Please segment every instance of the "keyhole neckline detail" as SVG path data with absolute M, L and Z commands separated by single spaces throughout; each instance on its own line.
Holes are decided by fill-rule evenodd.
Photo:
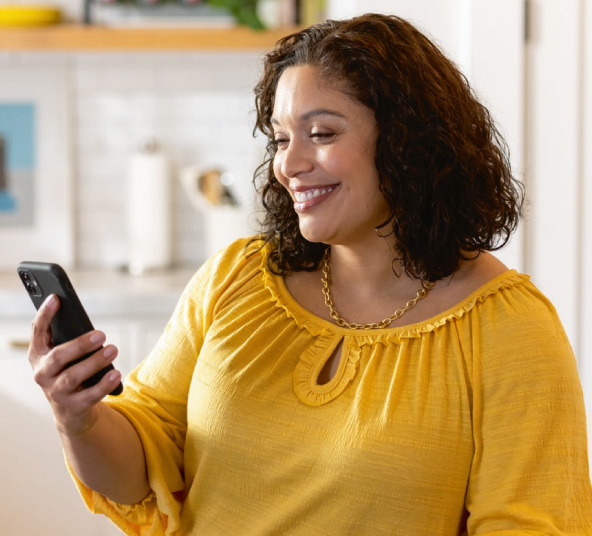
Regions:
M 293 381 L 294 392 L 300 401 L 311 406 L 320 406 L 333 400 L 343 393 L 356 376 L 361 354 L 361 348 L 356 343 L 355 338 L 336 336 L 324 336 L 317 339 L 316 343 L 312 346 L 301 356 L 294 370 Z M 326 383 L 319 383 L 319 376 L 325 365 L 343 340 L 343 345 L 340 356 L 338 356 L 339 362 L 335 375 Z

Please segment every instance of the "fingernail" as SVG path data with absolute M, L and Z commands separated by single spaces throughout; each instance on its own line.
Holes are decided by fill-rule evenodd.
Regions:
M 104 341 L 104 335 L 100 332 L 94 332 L 89 338 L 90 342 L 94 344 L 95 343 L 99 343 Z
M 108 358 L 109 358 L 115 355 L 116 351 L 116 349 L 112 346 L 108 346 L 104 351 L 104 356 Z
M 52 309 L 57 305 L 57 299 L 55 295 L 56 294 L 52 294 L 46 299 L 45 304 L 45 306 Z
M 113 381 L 120 380 L 120 375 L 119 371 L 115 370 L 114 370 L 110 372 L 109 372 L 107 376 L 108 381 Z

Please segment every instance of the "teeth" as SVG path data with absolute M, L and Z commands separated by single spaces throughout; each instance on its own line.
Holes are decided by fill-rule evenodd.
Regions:
M 328 188 L 314 189 L 303 191 L 299 191 L 293 193 L 297 202 L 303 202 L 325 194 L 331 192 L 333 189 L 333 187 L 326 187 Z

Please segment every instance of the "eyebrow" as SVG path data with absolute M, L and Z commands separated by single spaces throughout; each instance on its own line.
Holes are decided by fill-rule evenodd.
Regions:
M 299 121 L 306 121 L 318 116 L 326 115 L 346 119 L 346 116 L 341 113 L 337 111 L 325 108 L 317 108 L 309 111 L 299 117 Z M 272 124 L 279 124 L 279 121 L 273 117 L 270 120 Z

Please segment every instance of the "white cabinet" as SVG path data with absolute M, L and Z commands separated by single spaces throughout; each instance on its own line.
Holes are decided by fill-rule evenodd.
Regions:
M 83 504 L 66 469 L 49 405 L 39 387 L 35 384 L 27 357 L 27 346 L 34 310 L 15 275 L 0 273 L 0 419 L 3 435 L 0 445 L 0 501 L 2 505 L 1 532 L 3 536 L 28 536 L 40 534 L 47 536 L 113 536 L 121 533 L 106 517 L 92 515 Z M 109 273 L 69 274 L 96 328 L 105 332 L 109 342 L 119 347 L 120 355 L 115 364 L 125 375 L 149 352 L 162 331 L 190 274 L 185 272 L 138 278 Z
M 0 472 L 2 476 L 0 488 L 0 503 L 2 507 L 2 534 L 8 536 L 27 536 L 35 534 L 72 536 L 84 534 L 90 536 L 107 536 L 121 534 L 105 517 L 90 515 L 82 502 L 66 470 L 59 440 L 56 433 L 49 405 L 40 389 L 33 381 L 26 348 L 11 347 L 5 342 L 0 349 L 0 419 L 3 431 L 3 438 L 1 443 Z M 22 341 L 28 325 L 22 322 L 4 322 L 0 323 L 0 334 L 4 340 L 17 335 Z

